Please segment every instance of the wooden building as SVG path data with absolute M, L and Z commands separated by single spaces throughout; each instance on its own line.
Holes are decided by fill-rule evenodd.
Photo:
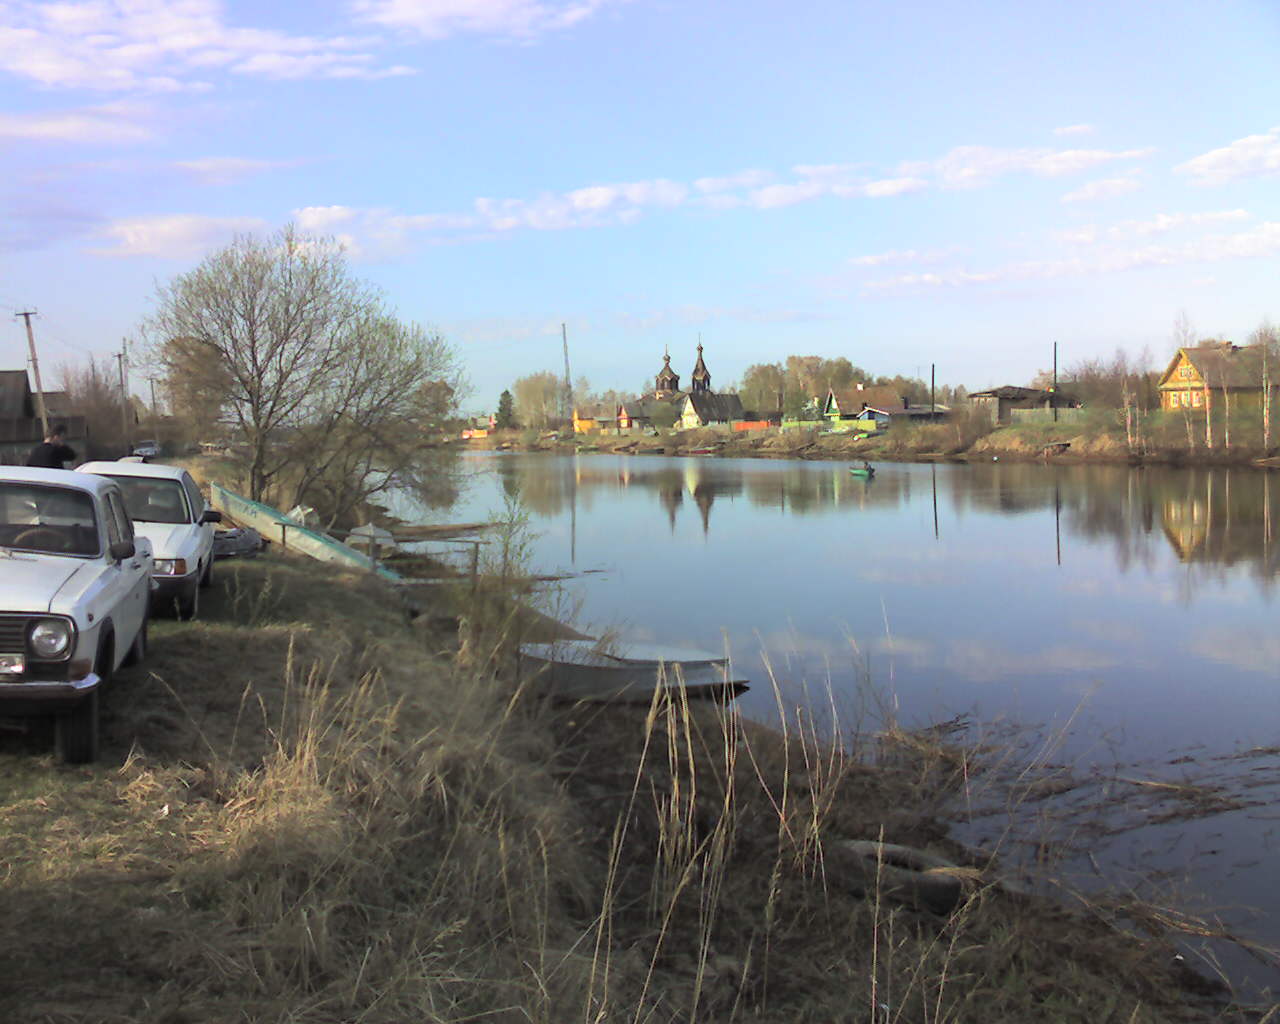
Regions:
M 1263 346 L 1237 346 L 1227 341 L 1212 340 L 1193 346 L 1179 348 L 1157 385 L 1163 410 L 1204 409 L 1226 397 L 1234 408 L 1238 405 L 1260 407 L 1263 387 Z
M 983 391 L 971 392 L 968 397 L 975 409 L 989 411 L 991 422 L 997 424 L 1011 423 L 1013 410 L 1031 410 L 1074 409 L 1080 407 L 1080 402 L 1072 395 L 1061 390 L 1032 388 L 1007 385 Z
M 35 393 L 30 387 L 27 370 L 0 371 L 0 462 L 7 464 L 24 464 L 31 449 L 44 439 L 44 427 L 40 418 Z M 76 452 L 78 462 L 87 458 L 88 428 L 84 417 L 68 415 L 69 406 L 65 392 L 45 392 L 46 410 L 51 428 L 60 424 L 67 427 L 67 442 Z

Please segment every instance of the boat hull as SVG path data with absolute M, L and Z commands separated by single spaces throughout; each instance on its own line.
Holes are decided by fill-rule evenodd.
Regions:
M 664 695 L 682 695 L 690 699 L 728 700 L 747 689 L 746 679 L 732 679 L 727 659 L 703 652 L 671 651 L 685 660 L 646 656 L 651 652 L 624 648 L 615 655 L 603 653 L 593 647 L 593 641 L 570 641 L 551 644 L 524 644 L 520 649 L 521 676 L 541 692 L 564 700 L 649 703 L 659 691 Z

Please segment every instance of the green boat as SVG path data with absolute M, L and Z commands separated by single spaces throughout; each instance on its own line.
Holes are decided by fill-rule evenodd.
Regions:
M 869 466 L 865 467 L 850 467 L 849 471 L 852 476 L 869 479 L 875 476 L 875 469 L 872 467 Z

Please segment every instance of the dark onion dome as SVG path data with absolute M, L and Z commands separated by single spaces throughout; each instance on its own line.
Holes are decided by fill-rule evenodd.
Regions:
M 659 393 L 666 392 L 679 392 L 679 377 L 672 369 L 670 365 L 670 354 L 664 354 L 664 366 L 657 376 L 656 381 L 656 389 Z
M 700 343 L 697 347 L 698 357 L 691 377 L 692 383 L 692 391 L 697 392 L 710 392 L 711 377 L 703 358 L 703 347 Z

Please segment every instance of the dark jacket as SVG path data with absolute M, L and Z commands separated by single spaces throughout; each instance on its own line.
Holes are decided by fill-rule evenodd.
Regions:
M 59 469 L 64 469 L 64 462 L 74 460 L 76 456 L 74 450 L 65 444 L 59 444 L 46 441 L 33 448 L 28 456 L 26 465 L 29 467 Z

